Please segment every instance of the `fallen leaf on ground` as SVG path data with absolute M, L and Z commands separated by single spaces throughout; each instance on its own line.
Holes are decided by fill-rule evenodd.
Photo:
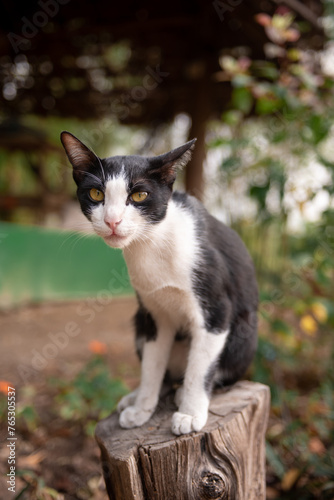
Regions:
M 19 460 L 19 466 L 20 468 L 35 469 L 46 457 L 46 453 L 43 451 L 39 451 L 37 452 L 27 456 L 20 457 Z
M 275 489 L 271 487 L 267 487 L 266 490 L 266 499 L 269 500 L 273 500 L 279 497 L 279 492 Z
M 283 491 L 289 491 L 296 482 L 299 476 L 301 470 L 294 468 L 287 470 L 282 480 L 281 487 Z
M 310 451 L 315 454 L 320 455 L 324 454 L 326 451 L 326 449 L 324 445 L 321 440 L 317 437 L 314 437 L 310 438 L 308 445 Z

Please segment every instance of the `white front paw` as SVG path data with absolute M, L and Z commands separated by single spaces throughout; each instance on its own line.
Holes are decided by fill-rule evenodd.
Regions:
M 122 397 L 117 406 L 117 411 L 120 413 L 126 408 L 133 405 L 135 402 L 137 396 L 138 390 L 136 390 Z
M 189 433 L 193 431 L 200 431 L 204 426 L 207 420 L 207 412 L 198 413 L 194 415 L 191 415 L 179 412 L 174 412 L 172 419 L 172 432 L 177 435 L 185 434 Z
M 130 428 L 137 427 L 142 425 L 149 420 L 154 410 L 145 410 L 141 408 L 134 406 L 129 406 L 123 410 L 120 415 L 119 422 L 121 427 L 129 429 Z

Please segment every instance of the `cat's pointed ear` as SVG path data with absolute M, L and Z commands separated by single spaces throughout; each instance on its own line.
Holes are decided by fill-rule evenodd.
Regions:
M 66 153 L 69 160 L 73 167 L 73 178 L 78 185 L 84 177 L 86 172 L 94 165 L 98 165 L 99 161 L 98 157 L 87 147 L 78 139 L 72 134 L 64 130 L 61 134 L 61 141 Z
M 151 160 L 151 165 L 150 174 L 158 174 L 163 182 L 166 182 L 167 184 L 171 184 L 175 181 L 177 170 L 182 168 L 190 161 L 192 152 L 195 146 L 196 138 L 195 138 L 181 146 L 166 153 L 158 156 Z

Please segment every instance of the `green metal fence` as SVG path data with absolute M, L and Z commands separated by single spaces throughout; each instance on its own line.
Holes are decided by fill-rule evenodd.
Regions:
M 72 299 L 108 295 L 116 295 L 132 293 L 125 262 L 121 251 L 109 248 L 101 239 L 95 236 L 87 236 L 77 233 L 44 229 L 39 227 L 21 226 L 13 224 L 0 223 L 0 306 L 9 306 L 24 302 L 31 302 L 47 300 Z

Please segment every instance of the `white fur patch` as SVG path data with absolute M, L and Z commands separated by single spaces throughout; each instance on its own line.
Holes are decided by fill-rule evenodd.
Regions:
M 146 301 L 163 304 L 161 292 L 167 301 L 166 308 L 180 306 L 180 294 L 186 293 L 189 299 L 193 302 L 192 281 L 191 283 L 192 270 L 199 257 L 199 250 L 195 230 L 195 222 L 189 211 L 178 206 L 170 200 L 166 216 L 160 223 L 149 226 L 139 242 L 134 240 L 130 246 L 124 249 L 124 254 L 133 286 Z M 167 289 L 173 289 L 171 295 Z M 178 291 L 175 296 L 175 289 Z
M 126 182 L 123 175 L 109 179 L 106 184 L 105 194 L 104 215 L 104 219 L 112 219 L 118 221 L 122 219 L 125 214 L 125 211 L 127 207 L 126 203 L 128 196 L 127 187 Z

